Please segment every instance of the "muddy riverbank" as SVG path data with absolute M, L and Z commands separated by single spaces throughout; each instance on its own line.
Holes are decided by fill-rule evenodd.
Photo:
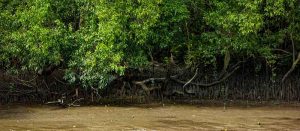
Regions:
M 300 107 L 295 105 L 289 106 L 284 105 L 256 107 L 227 107 L 224 111 L 224 107 L 220 106 L 210 106 L 184 105 L 158 104 L 145 106 L 146 105 L 128 106 L 88 106 L 72 108 L 61 108 L 50 106 L 39 105 L 37 106 L 4 105 L 0 106 L 0 124 L 1 130 L 6 131 L 13 130 L 17 131 L 24 130 L 79 130 L 158 130 L 226 130 L 281 130 L 300 130 Z

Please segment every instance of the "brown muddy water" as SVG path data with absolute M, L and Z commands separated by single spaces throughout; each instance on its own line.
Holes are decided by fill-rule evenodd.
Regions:
M 223 107 L 210 107 L 181 105 L 161 105 L 159 104 L 155 106 L 129 106 L 125 107 L 109 106 L 88 106 L 62 109 L 62 108 L 46 106 L 0 106 L 0 131 L 36 131 L 40 130 L 51 131 L 62 130 L 73 131 L 105 130 L 109 131 L 114 130 L 174 130 L 300 130 L 300 106 L 288 107 L 277 106 L 267 107 L 252 107 L 248 108 L 242 107 L 229 107 L 225 111 Z

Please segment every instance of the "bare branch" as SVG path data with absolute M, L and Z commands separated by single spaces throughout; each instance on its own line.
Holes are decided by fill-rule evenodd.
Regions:
M 141 86 L 143 90 L 147 92 L 148 96 L 150 93 L 150 91 L 157 89 L 158 89 L 162 88 L 160 87 L 161 86 L 148 88 L 146 84 L 147 83 L 155 81 L 163 81 L 167 79 L 165 78 L 151 78 L 141 81 L 133 81 L 134 84 Z
M 184 84 L 183 88 L 184 88 L 188 85 L 195 79 L 198 74 L 198 72 L 199 68 L 197 68 L 194 75 L 189 81 Z
M 29 81 L 25 80 L 19 78 L 14 76 L 10 76 L 16 84 L 18 84 L 28 87 L 32 87 L 30 88 L 36 87 L 36 85 L 32 83 L 37 77 L 37 76 L 30 80 Z
M 235 67 L 230 73 L 229 73 L 219 80 L 211 83 L 206 84 L 196 83 L 190 82 L 191 86 L 192 85 L 203 87 L 209 87 L 213 86 L 222 82 L 232 75 L 235 71 L 239 69 L 240 66 Z M 173 80 L 178 83 L 182 84 L 186 84 L 186 82 L 173 78 L 170 78 Z
M 194 83 L 192 82 L 196 77 L 198 74 L 198 72 L 199 68 L 197 68 L 193 77 L 189 80 L 187 82 L 177 79 L 178 75 L 170 76 L 170 79 L 180 84 L 183 84 L 183 88 L 184 92 L 189 93 L 186 89 L 187 86 L 189 85 L 193 85 L 203 87 L 210 87 L 218 84 L 224 81 L 230 77 L 235 71 L 239 69 L 240 66 L 239 66 L 242 62 L 246 62 L 244 61 L 239 61 L 238 63 L 233 66 L 231 72 L 227 73 L 227 70 L 226 73 L 221 75 L 219 79 L 216 79 L 218 80 L 211 83 L 204 84 L 200 83 Z M 149 88 L 146 84 L 150 82 L 166 82 L 167 78 L 163 77 L 164 78 L 149 78 L 142 81 L 133 81 L 134 84 L 139 85 L 149 96 L 150 92 L 151 91 L 157 89 L 161 89 L 161 87 L 153 87 Z
M 300 59 L 300 53 L 299 53 L 297 58 L 293 63 L 292 67 L 290 69 L 284 76 L 282 79 L 282 82 L 284 82 L 287 77 L 288 77 L 290 73 L 292 73 L 298 63 L 299 63 Z
M 293 54 L 290 52 L 286 51 L 282 49 L 271 49 L 274 51 L 278 51 L 282 52 L 286 54 Z
M 52 76 L 55 80 L 62 84 L 68 85 L 72 85 L 69 83 L 67 83 L 60 80 L 54 76 Z

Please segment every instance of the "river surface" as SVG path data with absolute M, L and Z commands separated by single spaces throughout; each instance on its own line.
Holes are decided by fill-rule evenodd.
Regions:
M 225 111 L 223 107 L 207 107 L 199 106 L 177 105 L 158 105 L 154 106 L 129 106 L 125 107 L 109 106 L 90 106 L 70 108 L 62 108 L 47 106 L 0 106 L 0 131 L 35 131 L 41 130 L 50 131 L 63 130 L 74 131 L 105 130 L 109 131 L 114 130 L 142 130 L 140 131 L 151 130 L 300 130 L 300 107 L 282 107 L 278 106 L 274 107 L 252 107 L 248 108 L 242 107 L 229 107 Z

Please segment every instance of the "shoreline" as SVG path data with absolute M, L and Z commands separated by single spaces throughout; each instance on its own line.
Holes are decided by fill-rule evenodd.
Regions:
M 80 106 L 69 106 L 73 108 L 80 107 L 87 107 L 91 106 L 91 107 L 95 106 L 95 107 L 99 106 L 99 107 L 103 106 L 120 107 L 141 107 L 150 108 L 154 107 L 175 106 L 185 106 L 206 107 L 232 107 L 245 108 L 266 107 L 300 107 L 300 102 L 298 101 L 292 101 L 288 102 L 284 101 L 258 101 L 260 102 L 254 101 L 247 101 L 243 100 L 229 101 L 223 102 L 225 101 L 217 100 L 187 100 L 175 101 L 169 100 L 164 102 L 160 101 L 155 101 L 140 103 L 127 103 L 117 102 L 111 103 L 107 102 L 107 101 L 103 102 L 83 103 L 77 104 Z M 0 107 L 3 106 L 18 106 L 31 107 L 42 106 L 59 107 L 59 105 L 41 103 L 33 102 L 14 102 L 12 103 L 0 103 Z

